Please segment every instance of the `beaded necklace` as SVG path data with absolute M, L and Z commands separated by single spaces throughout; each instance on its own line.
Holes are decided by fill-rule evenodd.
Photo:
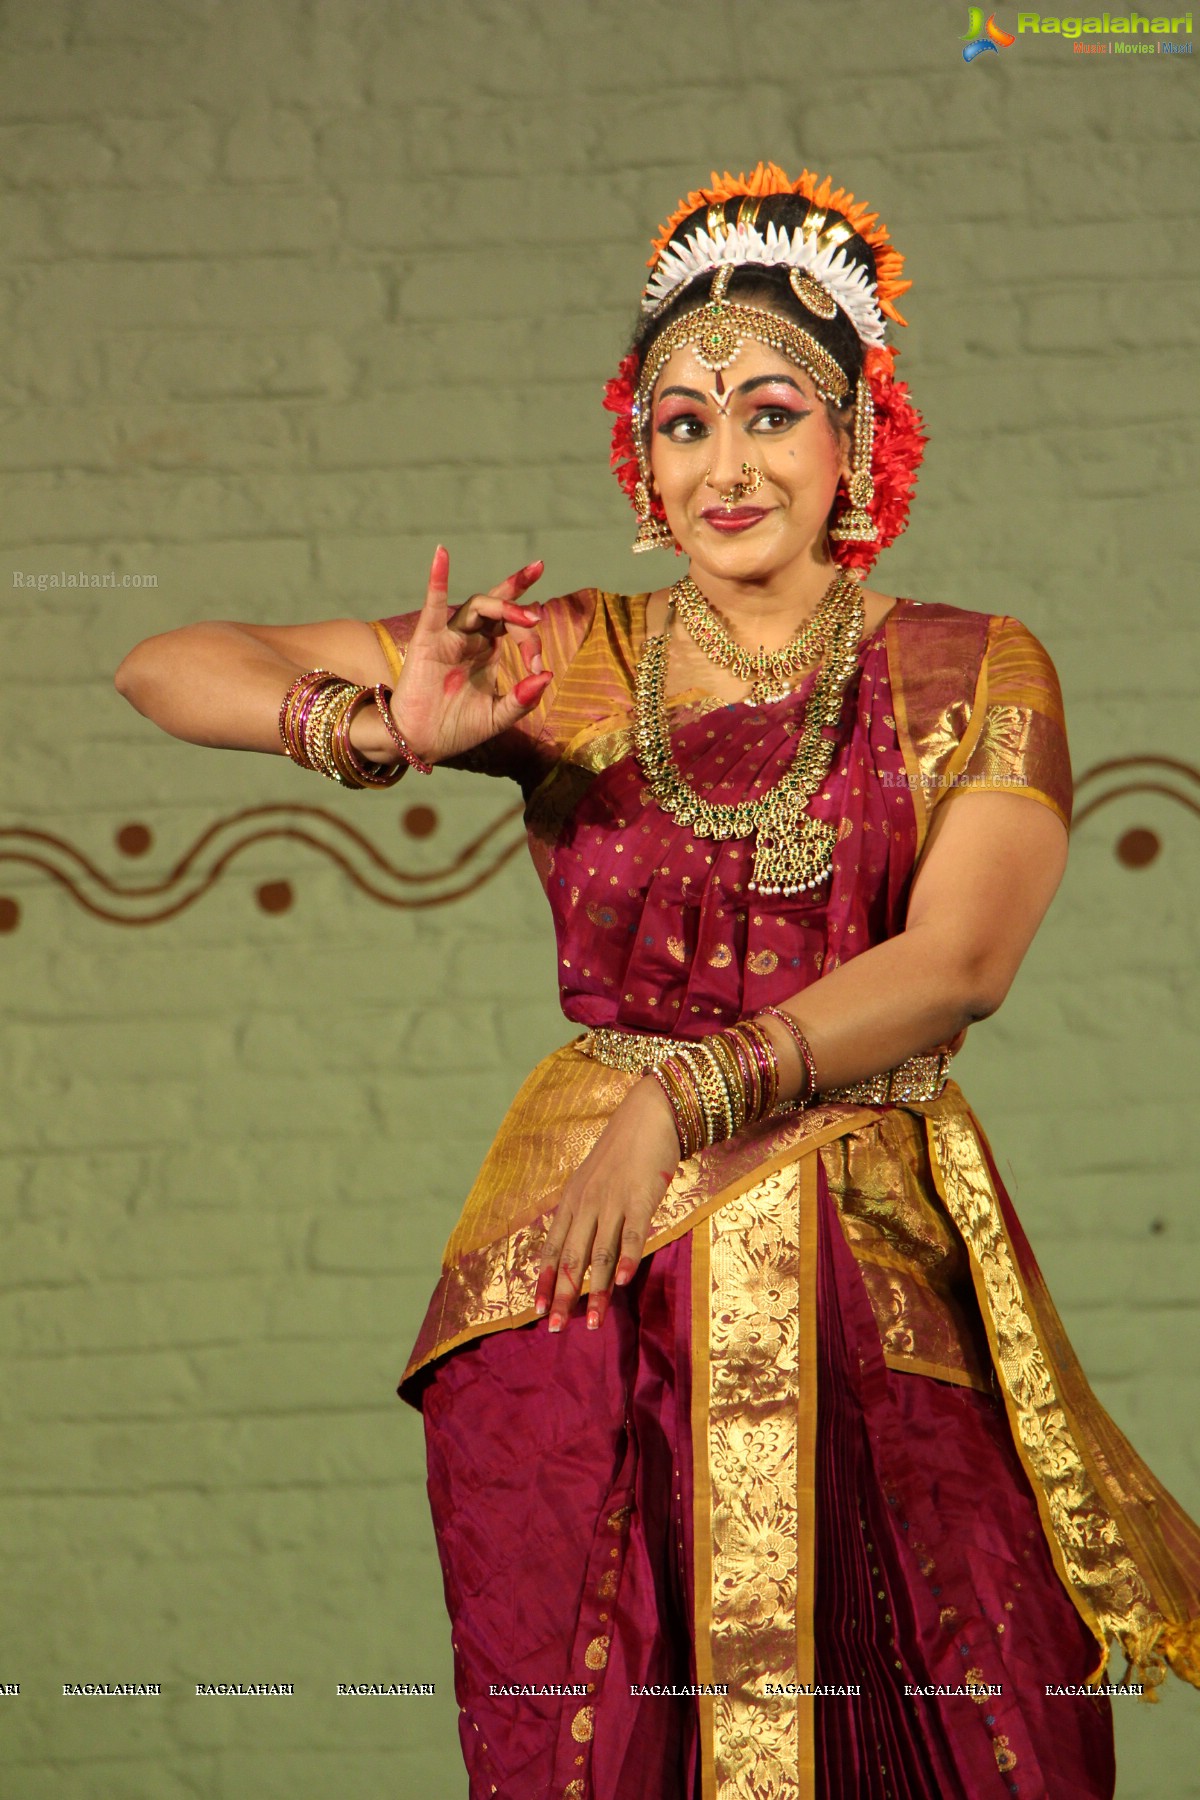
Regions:
M 853 581 L 839 569 L 811 616 L 781 649 L 770 653 L 760 646 L 757 651 L 749 651 L 733 638 L 717 613 L 689 575 L 676 582 L 670 591 L 670 599 L 691 639 L 714 665 L 731 670 L 742 680 L 753 684 L 751 697 L 757 702 L 771 702 L 784 696 L 797 672 L 816 663 L 825 652 L 828 621 Z
M 673 610 L 670 606 L 663 634 L 646 638 L 636 668 L 635 754 L 657 805 L 698 837 L 722 841 L 755 837 L 754 867 L 748 889 L 766 895 L 793 895 L 815 887 L 830 873 L 838 825 L 808 817 L 803 811 L 824 781 L 831 763 L 836 740 L 824 729 L 838 724 L 844 691 L 856 667 L 865 612 L 859 583 L 850 577 L 830 602 L 824 629 L 824 659 L 805 709 L 804 723 L 791 765 L 768 794 L 730 804 L 709 801 L 686 782 L 673 757 L 665 695 L 668 636 Z

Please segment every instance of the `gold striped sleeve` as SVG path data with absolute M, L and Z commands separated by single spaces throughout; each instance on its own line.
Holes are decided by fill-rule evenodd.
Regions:
M 1049 807 L 1069 827 L 1071 818 L 1073 785 L 1060 686 L 1055 668 L 1043 645 L 1023 624 L 1009 616 L 996 616 L 991 622 L 979 698 L 984 714 L 969 755 L 957 777 L 952 792 L 1004 792 L 1032 798 Z

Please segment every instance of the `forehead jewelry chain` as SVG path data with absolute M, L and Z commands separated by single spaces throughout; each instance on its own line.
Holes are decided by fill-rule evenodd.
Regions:
M 784 696 L 797 672 L 815 663 L 825 651 L 830 621 L 846 592 L 859 588 L 855 579 L 838 570 L 813 614 L 781 649 L 770 653 L 761 647 L 752 652 L 733 639 L 722 620 L 690 577 L 683 577 L 670 589 L 670 600 L 690 638 L 714 665 L 733 671 L 739 679 L 753 684 L 751 697 L 758 703 L 771 702 Z
M 828 730 L 840 720 L 844 691 L 855 669 L 865 613 L 859 583 L 850 579 L 843 588 L 829 623 L 826 656 L 806 706 L 803 727 L 791 765 L 772 789 L 758 798 L 729 804 L 713 802 L 688 784 L 673 758 L 665 696 L 669 623 L 662 634 L 647 638 L 638 659 L 634 740 L 637 759 L 657 805 L 701 839 L 727 840 L 755 837 L 754 866 L 748 888 L 767 896 L 792 896 L 819 885 L 830 872 L 838 831 L 837 823 L 811 818 L 804 810 L 827 777 L 836 742 Z

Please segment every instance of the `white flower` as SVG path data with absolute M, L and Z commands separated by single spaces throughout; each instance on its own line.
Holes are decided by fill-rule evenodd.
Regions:
M 820 246 L 815 237 L 807 237 L 799 227 L 790 232 L 769 223 L 764 234 L 755 225 L 739 224 L 714 237 L 704 228 L 689 234 L 681 243 L 670 245 L 660 257 L 643 294 L 642 309 L 649 314 L 687 282 L 727 264 L 794 268 L 806 271 L 826 289 L 849 318 L 863 344 L 884 344 L 884 323 L 873 286 L 865 268 L 850 261 L 842 247 Z

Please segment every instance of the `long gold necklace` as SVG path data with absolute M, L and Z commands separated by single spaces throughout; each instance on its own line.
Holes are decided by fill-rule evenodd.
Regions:
M 759 703 L 780 699 L 789 689 L 793 676 L 816 663 L 824 653 L 829 619 L 854 580 L 839 569 L 811 616 L 781 649 L 770 653 L 760 646 L 757 651 L 749 651 L 733 638 L 718 614 L 689 575 L 674 583 L 669 595 L 688 634 L 709 660 L 719 667 L 732 670 L 741 680 L 754 684 L 751 697 Z
M 804 724 L 791 765 L 772 789 L 757 799 L 715 804 L 687 784 L 673 757 L 665 695 L 670 608 L 664 633 L 646 639 L 637 663 L 634 740 L 637 759 L 657 805 L 700 837 L 719 841 L 755 837 L 754 868 L 748 888 L 764 895 L 793 895 L 817 886 L 830 872 L 838 825 L 808 817 L 804 810 L 828 774 L 836 742 L 826 731 L 840 719 L 844 690 L 855 669 L 865 613 L 858 581 L 849 580 L 828 612 L 825 628 L 825 657 L 805 709 Z

